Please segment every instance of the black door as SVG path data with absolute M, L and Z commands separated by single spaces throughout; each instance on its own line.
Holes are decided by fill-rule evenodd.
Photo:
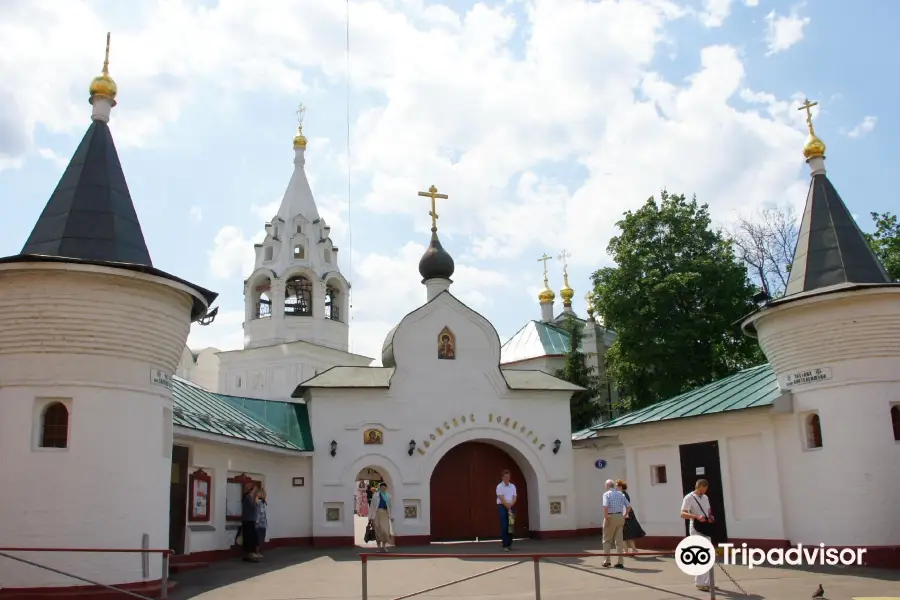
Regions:
M 724 496 L 719 452 L 717 442 L 712 441 L 679 446 L 683 489 L 684 495 L 694 491 L 697 480 L 704 479 L 709 482 L 709 488 L 707 494 L 715 521 L 716 536 L 714 542 L 719 543 L 727 542 L 727 530 L 725 517 Z M 685 535 L 688 536 L 688 522 L 685 520 Z
M 172 450 L 172 463 L 170 485 L 170 519 L 169 546 L 176 554 L 184 554 L 187 516 L 188 468 L 189 453 L 188 448 L 175 445 Z

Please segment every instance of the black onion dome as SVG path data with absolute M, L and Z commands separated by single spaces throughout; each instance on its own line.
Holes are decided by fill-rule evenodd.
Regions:
M 435 231 L 433 231 L 430 244 L 420 260 L 419 265 L 419 271 L 424 281 L 431 279 L 450 279 L 454 272 L 455 266 L 453 259 L 442 246 Z

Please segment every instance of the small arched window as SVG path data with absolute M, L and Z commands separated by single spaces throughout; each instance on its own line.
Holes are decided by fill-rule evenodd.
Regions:
M 893 432 L 893 436 L 895 441 L 900 441 L 900 405 L 895 405 L 891 407 L 890 413 L 892 425 Z
M 264 255 L 264 260 L 269 261 L 273 260 L 273 255 L 274 251 L 273 247 L 270 246 L 265 248 Z
M 294 247 L 294 258 L 299 260 L 305 259 L 305 247 L 301 244 L 296 244 Z
M 807 449 L 823 448 L 823 441 L 819 414 L 812 414 L 807 417 L 806 422 Z
M 60 402 L 54 402 L 47 405 L 43 411 L 41 421 L 41 432 L 40 447 L 45 448 L 67 448 L 69 419 L 69 412 L 66 406 Z
M 267 318 L 271 316 L 271 301 L 267 292 L 262 292 L 259 300 L 257 304 L 257 318 Z

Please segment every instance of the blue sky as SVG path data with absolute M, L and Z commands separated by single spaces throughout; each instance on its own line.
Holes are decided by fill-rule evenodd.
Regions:
M 868 212 L 894 210 L 889 177 L 895 148 L 887 146 L 900 125 L 883 107 L 898 103 L 897 85 L 882 74 L 896 72 L 897 53 L 890 26 L 900 20 L 900 8 L 889 3 L 801 2 L 739 0 L 586 2 L 579 0 L 466 1 L 372 0 L 350 2 L 349 203 L 348 194 L 346 3 L 337 0 L 260 3 L 243 0 L 145 0 L 128 4 L 69 0 L 15 0 L 0 4 L 0 40 L 8 50 L 0 58 L 0 190 L 5 214 L 0 222 L 0 255 L 17 254 L 90 121 L 86 87 L 101 66 L 106 31 L 112 31 L 111 73 L 120 87 L 111 126 L 155 266 L 220 292 L 221 318 L 211 327 L 192 331 L 191 345 L 233 348 L 241 345 L 242 281 L 265 221 L 272 216 L 291 175 L 296 104 L 306 105 L 307 173 L 342 257 L 341 268 L 353 284 L 352 350 L 375 357 L 387 330 L 425 299 L 416 266 L 428 237 L 428 203 L 415 194 L 433 184 L 451 196 L 439 206 L 442 242 L 457 260 L 454 292 L 493 321 L 503 339 L 539 313 L 540 255 L 570 250 L 570 276 L 580 313 L 592 270 L 609 262 L 605 249 L 619 216 L 662 188 L 699 196 L 722 226 L 769 203 L 801 209 L 809 176 L 800 151 L 806 134 L 798 100 L 805 96 L 820 102 L 815 118 L 817 132 L 827 144 L 829 175 L 865 230 L 871 227 Z M 548 264 L 552 288 L 560 289 L 562 264 Z

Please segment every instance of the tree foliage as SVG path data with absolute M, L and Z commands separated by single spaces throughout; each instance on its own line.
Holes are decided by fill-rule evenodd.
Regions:
M 880 213 L 872 212 L 870 214 L 876 226 L 876 231 L 872 234 L 864 234 L 869 244 L 886 269 L 892 281 L 900 283 L 900 223 L 897 216 L 891 213 Z
M 762 210 L 753 218 L 740 216 L 731 235 L 731 239 L 738 258 L 745 263 L 752 279 L 760 282 L 760 287 L 773 298 L 782 296 L 786 288 L 798 236 L 797 219 L 792 209 L 767 208 Z
M 603 411 L 600 402 L 602 397 L 601 390 L 605 383 L 586 362 L 586 356 L 582 351 L 583 325 L 571 315 L 567 315 L 562 327 L 569 335 L 569 346 L 565 355 L 565 361 L 563 367 L 555 372 L 554 376 L 579 386 L 584 387 L 586 391 L 576 392 L 572 395 L 570 402 L 571 424 L 573 432 L 585 429 L 599 421 Z
M 757 289 L 748 282 L 746 269 L 737 260 L 730 240 L 721 232 L 712 230 L 707 205 L 699 206 L 695 198 L 689 201 L 682 195 L 670 195 L 664 189 L 658 202 L 652 197 L 636 212 L 627 212 L 617 224 L 621 233 L 610 241 L 608 249 L 617 266 L 598 270 L 593 275 L 596 310 L 618 337 L 607 354 L 607 372 L 634 408 L 648 405 L 729 375 L 744 368 L 763 362 L 764 358 L 755 340 L 745 337 L 735 323 L 755 309 L 752 298 Z

